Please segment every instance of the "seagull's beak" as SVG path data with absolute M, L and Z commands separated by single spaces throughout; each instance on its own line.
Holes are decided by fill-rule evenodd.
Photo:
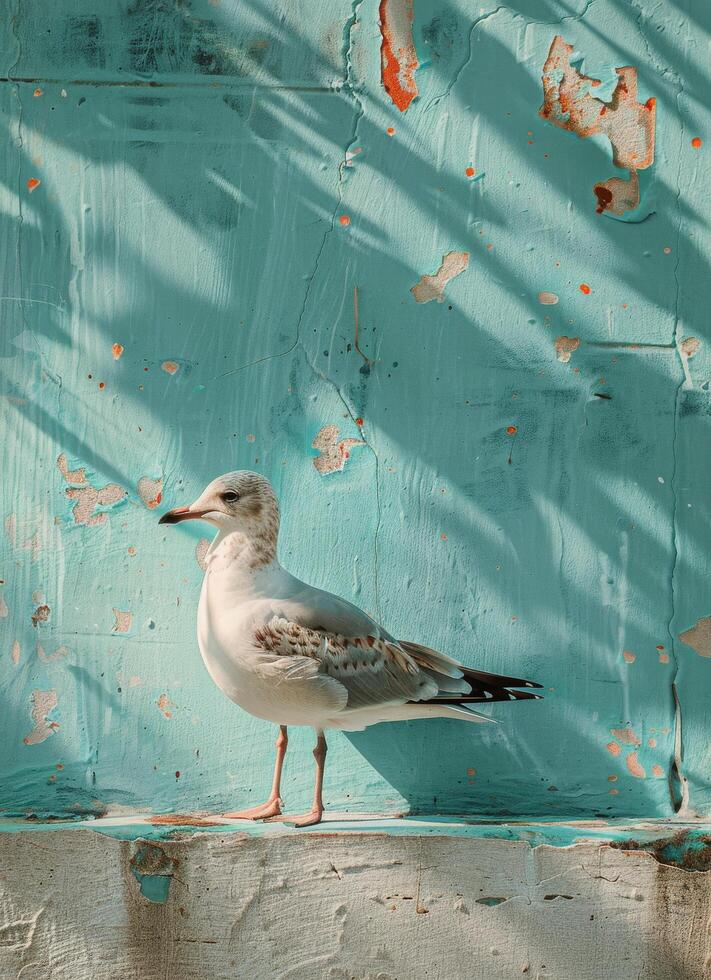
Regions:
M 158 524 L 176 524 L 183 521 L 201 518 L 210 511 L 202 510 L 194 510 L 188 506 L 175 508 L 163 514 L 159 520 Z

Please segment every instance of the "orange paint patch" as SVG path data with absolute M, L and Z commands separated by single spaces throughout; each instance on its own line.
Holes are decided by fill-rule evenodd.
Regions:
M 104 390 L 105 386 L 105 384 L 104 382 L 100 382 L 98 385 L 98 387 L 100 390 Z
M 656 764 L 652 766 L 652 774 L 657 778 L 664 777 L 664 770 L 662 766 Z
M 170 708 L 174 707 L 173 703 L 166 694 L 163 694 L 157 699 L 156 704 L 159 709 L 164 715 L 168 719 L 172 717 L 172 712 Z
M 636 746 L 641 745 L 641 741 L 630 727 L 625 728 L 611 729 L 611 733 L 619 742 Z
M 580 291 L 585 295 L 589 295 L 591 292 L 591 287 L 586 283 L 581 283 L 579 286 Z
M 174 361 L 167 360 L 161 363 L 161 367 L 165 372 L 172 376 L 178 372 L 180 365 Z
M 605 746 L 610 754 L 615 757 L 619 756 L 621 753 L 621 749 L 619 745 L 615 742 L 610 742 Z
M 612 774 L 614 775 L 609 775 L 607 778 L 608 782 L 614 782 L 618 779 L 617 775 Z
M 465 173 L 467 177 L 472 177 L 476 174 L 476 170 L 473 167 L 469 166 L 465 169 Z
M 467 771 L 467 776 L 471 777 L 476 775 L 476 769 L 472 768 L 468 768 Z
M 339 221 L 341 225 L 345 227 L 349 225 L 351 220 L 349 216 L 345 214 L 344 214 L 339 217 Z
M 647 742 L 648 747 L 652 748 L 656 747 L 657 743 L 656 739 L 654 738 L 649 738 Z
M 511 425 L 507 427 L 506 432 L 508 435 L 515 435 L 517 432 L 517 427 L 513 425 Z
M 43 90 L 38 87 L 34 89 L 33 94 L 34 97 L 41 97 L 43 94 Z
M 117 360 L 121 357 L 124 351 L 124 347 L 118 343 L 114 343 L 112 346 L 112 354 L 114 359 Z
M 388 127 L 386 131 L 388 136 L 392 136 L 394 135 L 396 131 L 394 127 Z
M 381 0 L 379 7 L 379 16 L 381 28 L 381 81 L 392 101 L 401 112 L 405 112 L 418 93 L 414 74 L 419 65 L 414 43 L 412 29 L 414 12 L 413 7 L 414 0 Z
M 27 186 L 29 193 L 33 192 L 36 188 L 40 186 L 41 182 L 38 178 L 31 178 L 27 180 Z
M 691 141 L 691 146 L 695 149 L 700 149 L 702 145 L 702 141 L 700 137 L 694 137 Z
M 668 664 L 669 662 L 669 655 L 666 653 L 660 653 L 659 656 L 659 662 L 662 664 Z
M 627 768 L 631 775 L 637 778 L 646 778 L 646 772 L 639 762 L 637 752 L 635 751 L 628 754 L 625 760 Z
M 365 424 L 363 418 L 359 417 L 355 419 L 355 424 L 360 427 L 361 427 Z
M 623 651 L 623 657 L 626 663 L 634 663 L 636 659 L 636 655 L 629 651 Z

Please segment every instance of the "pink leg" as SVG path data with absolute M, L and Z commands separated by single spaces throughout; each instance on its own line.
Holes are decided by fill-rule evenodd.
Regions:
M 280 797 L 280 784 L 284 759 L 288 745 L 287 726 L 280 726 L 280 731 L 276 741 L 276 757 L 272 788 L 268 800 L 261 805 L 246 810 L 224 814 L 225 817 L 233 819 L 245 819 L 258 820 L 281 815 L 283 803 Z
M 304 827 L 320 823 L 323 815 L 323 800 L 322 796 L 323 780 L 327 750 L 327 745 L 323 730 L 318 729 L 317 734 L 317 742 L 313 752 L 317 767 L 314 799 L 311 811 L 300 816 L 289 818 L 286 822 L 296 827 Z

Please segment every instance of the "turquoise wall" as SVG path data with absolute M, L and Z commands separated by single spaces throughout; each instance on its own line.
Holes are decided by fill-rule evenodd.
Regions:
M 535 678 L 549 689 L 545 702 L 496 706 L 497 727 L 446 721 L 392 725 L 331 739 L 326 797 L 337 808 L 573 816 L 708 813 L 711 662 L 709 395 L 709 201 L 706 163 L 711 146 L 711 89 L 707 61 L 711 16 L 702 0 L 636 3 L 619 0 L 515 0 L 506 6 L 437 0 L 243 2 L 228 0 L 141 0 L 61 5 L 19 0 L 2 33 L 2 104 L 8 130 L 2 176 L 1 398 L 3 437 L 0 693 L 0 806 L 8 815 L 233 808 L 263 798 L 270 781 L 275 731 L 227 702 L 205 674 L 194 638 L 204 526 L 158 527 L 161 510 L 192 501 L 213 476 L 246 466 L 271 478 L 283 504 L 282 560 L 293 572 L 362 605 L 396 635 L 436 646 L 472 665 Z M 617 177 L 629 189 L 636 173 L 615 165 L 608 131 L 577 135 L 568 99 L 559 118 L 542 118 L 544 64 L 556 35 L 581 54 L 585 106 L 619 125 L 617 152 L 634 144 L 636 100 L 618 106 L 614 68 L 633 66 L 655 139 L 653 163 L 639 171 L 641 201 L 618 215 L 597 212 L 594 185 Z M 284 786 L 290 810 L 305 805 L 312 788 L 311 731 L 293 732 Z M 450 252 L 465 253 L 441 296 L 426 303 L 427 282 Z

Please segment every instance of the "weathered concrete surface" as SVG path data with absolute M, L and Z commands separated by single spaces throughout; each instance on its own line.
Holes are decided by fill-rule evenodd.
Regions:
M 594 842 L 563 848 L 514 841 L 317 833 L 259 837 L 217 833 L 172 841 L 117 841 L 87 830 L 58 830 L 43 834 L 30 831 L 0 836 L 0 977 L 27 980 L 192 980 L 234 978 L 300 980 L 507 980 L 522 976 L 546 980 L 695 980 L 707 977 L 711 875 L 664 864 L 645 851 L 623 850 Z

